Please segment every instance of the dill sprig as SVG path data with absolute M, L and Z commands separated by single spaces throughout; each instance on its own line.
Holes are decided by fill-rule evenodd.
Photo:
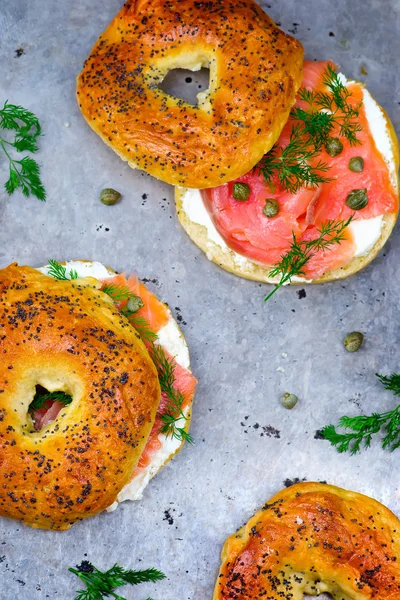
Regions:
M 295 122 L 292 128 L 288 145 L 284 147 L 275 144 L 271 151 L 264 156 L 257 167 L 269 184 L 273 184 L 275 175 L 283 188 L 293 194 L 297 192 L 302 186 L 315 187 L 321 183 L 330 182 L 330 178 L 325 176 L 330 167 L 327 163 L 317 159 L 322 148 L 333 131 L 335 127 L 339 128 L 338 135 L 346 139 L 353 146 L 360 142 L 357 138 L 357 133 L 363 129 L 357 120 L 361 104 L 353 106 L 347 102 L 351 93 L 343 83 L 338 74 L 329 64 L 324 71 L 322 80 L 328 91 L 312 91 L 301 87 L 298 93 L 300 99 L 308 104 L 307 110 L 296 106 L 291 112 L 291 117 Z
M 116 564 L 108 570 L 103 572 L 96 568 L 88 561 L 83 561 L 80 565 L 75 568 L 69 568 L 69 571 L 76 575 L 85 585 L 87 589 L 77 591 L 75 600 L 102 600 L 103 598 L 112 597 L 118 600 L 126 600 L 122 596 L 116 595 L 115 590 L 120 587 L 127 585 L 136 585 L 147 582 L 156 582 L 167 578 L 162 572 L 156 569 L 152 568 L 144 570 L 131 570 L 125 569 Z
M 114 302 L 118 302 L 126 300 L 131 296 L 131 292 L 128 286 L 117 284 L 109 283 L 102 286 L 101 291 L 108 295 L 112 298 Z
M 189 419 L 183 412 L 184 397 L 180 391 L 175 389 L 174 358 L 168 358 L 162 346 L 156 343 L 158 336 L 152 329 L 146 318 L 131 311 L 125 307 L 119 310 L 129 321 L 139 334 L 143 341 L 147 342 L 149 346 L 149 353 L 156 367 L 161 389 L 167 396 L 168 400 L 168 404 L 164 413 L 158 415 L 163 423 L 161 433 L 179 440 L 193 443 L 193 438 L 180 423 Z M 128 286 L 109 284 L 102 286 L 102 291 L 109 294 L 112 299 L 117 303 L 131 298 L 140 300 L 140 298 L 131 292 Z
M 157 334 L 152 330 L 146 318 L 139 315 L 132 314 L 130 315 L 126 315 L 129 321 L 137 331 L 142 339 L 150 343 L 154 343 L 158 338 Z
M 153 344 L 150 354 L 157 369 L 161 390 L 165 393 L 168 399 L 168 405 L 166 411 L 160 417 L 163 423 L 161 433 L 179 440 L 193 443 L 193 437 L 186 431 L 185 427 L 180 426 L 180 422 L 187 422 L 188 418 L 183 411 L 184 396 L 180 391 L 175 389 L 175 376 L 174 371 L 175 367 L 173 359 L 167 357 L 161 345 L 157 344 Z
M 48 270 L 48 275 L 58 280 L 70 280 L 77 279 L 79 276 L 76 270 L 72 269 L 67 272 L 67 270 L 65 266 L 53 259 L 49 259 L 48 264 L 49 265 Z
M 392 391 L 395 396 L 400 396 L 400 374 L 393 373 L 388 377 L 377 373 L 376 375 L 384 387 L 388 390 Z
M 31 157 L 26 156 L 18 160 L 11 155 L 11 149 L 20 152 L 26 151 L 34 153 L 38 150 L 37 138 L 41 135 L 41 128 L 37 117 L 31 112 L 20 106 L 10 104 L 6 100 L 3 107 L 0 111 L 0 129 L 15 132 L 15 136 L 12 142 L 0 136 L 0 146 L 9 162 L 9 177 L 5 184 L 5 189 L 10 196 L 16 189 L 21 188 L 23 195 L 28 196 L 32 195 L 43 201 L 46 199 L 46 193 L 40 178 L 40 170 L 38 164 Z
M 32 413 L 40 409 L 45 405 L 47 401 L 59 402 L 65 406 L 69 405 L 72 401 L 72 397 L 64 392 L 61 391 L 49 392 L 43 388 L 44 389 L 37 389 L 34 397 L 28 408 L 28 412 Z
M 400 447 L 400 404 L 392 410 L 381 413 L 374 413 L 370 415 L 361 415 L 353 417 L 343 416 L 339 421 L 338 427 L 348 430 L 346 433 L 339 433 L 333 425 L 329 425 L 322 429 L 322 436 L 332 444 L 340 454 L 349 451 L 352 456 L 360 451 L 362 447 L 369 448 L 372 440 L 372 436 L 381 431 L 385 433 L 381 443 L 383 449 L 389 449 L 391 452 Z M 396 397 L 400 395 L 400 374 L 395 373 L 388 377 L 381 375 L 377 373 L 376 375 L 385 388 L 392 391 Z
M 305 276 L 304 268 L 311 258 L 319 251 L 330 251 L 332 246 L 341 243 L 345 237 L 345 230 L 352 221 L 353 215 L 345 221 L 329 221 L 321 225 L 320 229 L 318 229 L 319 236 L 315 239 L 306 241 L 298 241 L 294 233 L 291 248 L 286 254 L 282 255 L 281 260 L 273 267 L 269 273 L 270 278 L 280 277 L 279 281 L 271 292 L 266 296 L 265 301 L 269 300 L 278 289 L 285 285 L 290 283 L 295 276 L 300 277 Z
M 156 367 L 158 375 L 161 391 L 167 395 L 168 400 L 168 404 L 164 413 L 158 415 L 163 423 L 161 431 L 166 437 L 170 436 L 178 440 L 185 441 L 189 443 L 193 443 L 193 437 L 187 432 L 185 428 L 180 426 L 181 421 L 187 421 L 188 417 L 183 413 L 184 396 L 180 391 L 175 389 L 174 358 L 168 358 L 164 350 L 160 344 L 156 344 L 158 337 L 156 333 L 152 331 L 150 325 L 146 319 L 139 315 L 130 315 L 128 318 L 129 322 L 134 326 L 143 340 L 149 343 L 149 353 Z
M 361 142 L 357 138 L 357 134 L 362 130 L 362 126 L 357 120 L 362 103 L 354 106 L 348 103 L 351 93 L 331 65 L 328 65 L 323 75 L 322 81 L 330 92 L 324 92 L 320 91 L 316 92 L 302 88 L 299 92 L 299 98 L 309 105 L 309 111 L 297 107 L 292 110 L 291 115 L 294 119 L 303 123 L 305 130 L 317 147 L 321 148 L 336 125 L 339 127 L 339 136 L 347 139 L 352 147 Z
M 127 285 L 109 283 L 102 286 L 101 291 L 105 293 L 111 297 L 114 302 L 120 302 L 128 299 L 132 297 L 137 298 L 138 296 L 131 291 Z
M 320 160 L 313 166 L 310 162 L 318 156 L 319 152 L 303 135 L 304 129 L 300 124 L 295 124 L 292 129 L 289 142 L 286 147 L 279 147 L 275 145 L 268 154 L 264 156 L 258 167 L 262 172 L 267 182 L 272 183 L 274 175 L 276 174 L 282 187 L 294 195 L 304 184 L 310 187 L 314 187 L 321 183 L 331 180 L 323 175 L 329 170 L 329 165 Z

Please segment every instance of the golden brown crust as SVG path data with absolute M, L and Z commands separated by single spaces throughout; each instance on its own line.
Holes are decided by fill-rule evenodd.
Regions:
M 394 514 L 374 499 L 330 485 L 315 483 L 301 483 L 281 491 L 268 501 L 260 511 L 255 514 L 243 528 L 228 538 L 222 551 L 222 564 L 213 596 L 214 600 L 248 600 L 264 598 L 270 600 L 286 598 L 292 600 L 302 600 L 304 592 L 314 596 L 327 591 L 336 600 L 397 600 L 400 596 L 400 522 Z
M 303 49 L 300 43 L 280 30 L 253 0 L 200 2 L 192 0 L 132 0 L 127 2 L 96 43 L 77 81 L 77 97 L 82 113 L 92 128 L 129 164 L 171 184 L 197 188 L 213 187 L 234 179 L 249 171 L 274 144 L 287 120 L 302 78 Z M 198 107 L 168 95 L 158 88 L 168 71 L 178 67 L 196 70 L 202 66 L 210 66 L 210 91 L 200 94 Z
M 272 266 L 265 266 L 249 260 L 240 260 L 237 254 L 229 248 L 220 246 L 210 239 L 206 227 L 191 221 L 184 209 L 182 200 L 186 189 L 175 187 L 175 198 L 177 213 L 180 223 L 193 241 L 198 246 L 204 251 L 209 259 L 224 269 L 238 276 L 252 280 L 275 284 L 278 280 L 268 276 Z M 396 223 L 399 210 L 398 206 L 394 213 L 386 213 L 383 217 L 383 223 L 380 236 L 366 254 L 355 257 L 345 266 L 327 272 L 323 275 L 310 281 L 293 281 L 292 284 L 322 283 L 344 278 L 354 274 L 368 265 L 377 255 L 389 238 Z M 387 130 L 390 135 L 394 160 L 393 169 L 396 174 L 399 169 L 399 143 L 392 124 L 384 109 L 380 107 L 386 119 Z
M 129 480 L 143 450 L 154 421 L 160 398 L 160 390 L 156 369 L 137 333 L 114 306 L 110 298 L 96 288 L 96 280 L 57 281 L 29 267 L 21 267 L 14 264 L 0 271 L 0 350 L 2 357 L 0 367 L 0 515 L 20 520 L 31 526 L 52 529 L 67 529 L 76 521 L 96 514 L 112 504 L 121 489 Z M 54 422 L 35 433 L 28 410 L 38 383 L 51 391 L 62 390 L 72 395 L 73 403 L 62 410 Z

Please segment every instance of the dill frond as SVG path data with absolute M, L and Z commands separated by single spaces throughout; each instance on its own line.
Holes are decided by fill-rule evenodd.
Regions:
M 11 131 L 15 132 L 14 140 L 10 141 L 3 137 L 0 137 L 0 146 L 9 162 L 9 175 L 5 185 L 6 192 L 10 195 L 19 188 L 25 196 L 35 195 L 40 201 L 45 201 L 46 197 L 46 193 L 41 180 L 39 167 L 35 160 L 28 156 L 18 160 L 11 155 L 12 148 L 17 152 L 21 152 L 26 151 L 34 153 L 38 150 L 37 138 L 41 135 L 41 128 L 37 117 L 31 112 L 20 106 L 9 104 L 7 100 L 1 110 L 0 108 L 0 129 Z
M 269 273 L 270 278 L 280 277 L 279 281 L 271 292 L 266 296 L 265 301 L 269 300 L 281 287 L 291 282 L 292 278 L 296 276 L 301 277 L 305 275 L 304 268 L 311 258 L 318 252 L 331 250 L 332 246 L 339 244 L 345 239 L 345 231 L 354 217 L 352 216 L 345 221 L 329 221 L 321 225 L 318 231 L 318 237 L 312 240 L 304 241 L 298 241 L 294 233 L 292 244 L 290 250 L 282 256 L 280 261 L 273 267 Z
M 385 434 L 381 441 L 381 445 L 383 449 L 387 449 L 392 452 L 400 447 L 400 404 L 392 410 L 381 413 L 374 413 L 370 415 L 361 415 L 353 417 L 344 416 L 340 418 L 338 427 L 348 431 L 342 432 L 338 432 L 334 425 L 329 425 L 322 429 L 322 436 L 335 447 L 339 453 L 350 452 L 351 456 L 357 453 L 363 448 L 370 448 L 372 437 L 380 432 Z M 396 396 L 400 395 L 400 374 L 393 374 L 388 377 L 378 374 L 376 374 L 379 380 L 385 388 L 392 391 Z
M 356 135 L 362 130 L 362 125 L 357 121 L 361 104 L 353 107 L 348 101 L 351 94 L 331 65 L 328 65 L 323 75 L 323 83 L 328 88 L 327 92 L 308 90 L 302 87 L 298 93 L 299 98 L 308 105 L 307 109 L 296 107 L 291 111 L 291 117 L 295 122 L 292 128 L 288 145 L 283 147 L 276 144 L 262 159 L 255 169 L 262 173 L 268 184 L 272 184 L 276 176 L 284 190 L 294 194 L 303 186 L 313 188 L 323 183 L 331 181 L 325 174 L 329 171 L 329 164 L 317 159 L 319 154 L 334 129 L 338 127 L 340 137 L 345 137 L 352 147 L 360 142 Z

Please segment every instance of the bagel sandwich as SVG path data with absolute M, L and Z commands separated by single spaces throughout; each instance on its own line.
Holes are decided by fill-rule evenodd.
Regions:
M 188 432 L 196 381 L 191 373 L 187 344 L 169 308 L 157 299 L 137 277 L 118 274 L 98 262 L 74 261 L 63 264 L 51 261 L 40 269 L 12 264 L 0 271 L 0 347 L 3 358 L 0 368 L 0 422 L 1 468 L 0 515 L 18 520 L 35 528 L 63 530 L 80 520 L 114 508 L 122 501 L 139 499 L 150 480 L 191 438 Z
M 299 42 L 279 29 L 254 0 L 217 0 L 211 3 L 194 0 L 128 0 L 95 44 L 77 80 L 77 99 L 82 114 L 94 131 L 124 160 L 132 167 L 140 169 L 168 183 L 193 188 L 215 187 L 247 173 L 275 143 L 288 117 L 302 78 L 303 49 Z M 196 71 L 204 67 L 210 68 L 210 88 L 198 94 L 197 106 L 166 94 L 159 86 L 169 71 L 178 68 Z
M 347 80 L 343 74 L 337 74 L 337 80 L 348 95 L 347 104 L 357 110 L 358 116 L 352 118 L 357 128 L 355 143 L 350 143 L 336 124 L 329 139 L 334 149 L 322 147 L 317 156 L 312 158 L 309 163 L 320 161 L 328 168 L 320 172 L 327 181 L 311 185 L 304 184 L 294 191 L 285 189 L 276 175 L 268 182 L 264 175 L 262 162 L 244 176 L 212 190 L 198 190 L 176 187 L 175 194 L 177 214 L 181 224 L 194 243 L 205 252 L 208 258 L 224 269 L 241 277 L 262 282 L 277 284 L 281 277 L 273 270 L 293 248 L 293 236 L 305 245 L 308 241 L 318 238 L 328 223 L 345 223 L 350 219 L 340 242 L 314 254 L 299 275 L 291 277 L 289 283 L 301 284 L 326 282 L 346 277 L 355 273 L 372 261 L 388 240 L 397 219 L 399 207 L 398 171 L 399 167 L 399 145 L 394 129 L 385 111 L 373 98 L 363 84 Z M 330 94 L 331 90 L 324 84 L 324 78 L 332 63 L 313 63 L 305 61 L 303 73 L 303 81 L 294 108 L 308 112 L 303 97 L 307 94 Z M 272 152 L 279 159 L 290 145 L 293 128 L 299 126 L 293 112 Z M 234 197 L 234 190 L 242 188 L 248 193 L 247 199 Z
M 294 485 L 276 494 L 242 528 L 227 539 L 222 551 L 222 563 L 214 591 L 213 600 L 254 600 L 260 598 L 302 600 L 305 593 L 314 596 L 327 592 L 336 600 L 397 600 L 400 596 L 400 567 L 398 558 L 400 550 L 400 523 L 398 518 L 387 508 L 372 498 L 327 484 L 307 482 Z

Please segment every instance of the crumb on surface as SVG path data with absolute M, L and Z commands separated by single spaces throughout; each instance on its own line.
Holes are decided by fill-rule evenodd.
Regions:
M 163 520 L 168 522 L 169 525 L 173 525 L 174 521 L 173 517 L 171 513 L 171 509 L 168 509 L 164 511 L 164 516 Z
M 304 477 L 301 479 L 297 477 L 291 479 L 287 478 L 285 479 L 283 483 L 286 488 L 289 487 L 290 487 L 296 484 L 307 481 L 307 478 Z

